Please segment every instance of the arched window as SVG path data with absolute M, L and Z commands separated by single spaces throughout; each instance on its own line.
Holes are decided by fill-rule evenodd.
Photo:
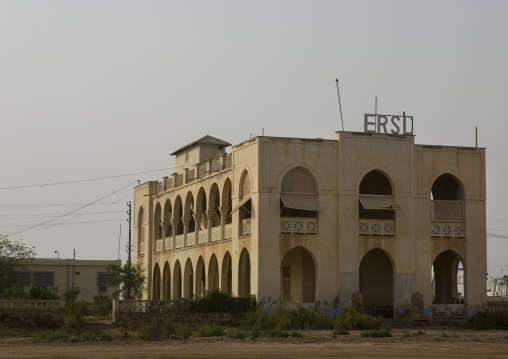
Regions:
M 431 218 L 432 222 L 431 229 L 431 236 L 438 238 L 462 238 L 465 236 L 464 211 L 464 201 L 465 195 L 462 184 L 455 176 L 445 173 L 437 178 L 434 182 L 431 189 Z
M 155 208 L 154 215 L 153 225 L 154 231 L 154 240 L 156 241 L 162 238 L 162 214 L 161 207 L 159 203 L 157 203 Z
M 251 191 L 251 184 L 249 172 L 245 171 L 242 174 L 240 181 L 240 200 L 239 202 L 231 212 L 233 213 L 239 209 L 239 224 L 240 226 L 239 231 L 240 236 L 251 235 L 251 220 L 252 214 Z
M 281 223 L 281 233 L 310 234 L 317 234 L 317 219 L 320 208 L 317 191 L 314 179 L 309 171 L 301 167 L 296 167 L 288 172 L 282 180 L 281 189 L 280 205 Z
M 360 221 L 359 234 L 369 236 L 393 236 L 395 231 L 395 210 L 401 209 L 394 197 L 391 183 L 387 177 L 379 171 L 370 171 L 361 181 L 359 190 L 360 194 L 359 199 L 359 215 Z

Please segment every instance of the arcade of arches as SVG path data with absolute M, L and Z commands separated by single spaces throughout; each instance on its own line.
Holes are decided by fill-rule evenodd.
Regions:
M 222 259 L 221 267 L 215 254 L 211 256 L 207 264 L 201 255 L 194 269 L 191 258 L 186 259 L 183 269 L 179 260 L 176 260 L 171 269 L 170 264 L 166 261 L 161 275 L 160 265 L 156 263 L 153 270 L 152 283 L 152 300 L 164 300 L 185 298 L 190 299 L 199 298 L 205 295 L 209 291 L 216 289 L 220 289 L 230 295 L 233 295 L 232 284 L 232 258 L 229 252 L 226 252 Z M 251 295 L 251 270 L 250 257 L 246 247 L 241 252 L 238 265 L 238 296 L 242 297 Z

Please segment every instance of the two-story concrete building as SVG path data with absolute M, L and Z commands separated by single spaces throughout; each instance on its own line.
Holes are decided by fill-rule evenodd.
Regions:
M 269 137 L 257 137 L 233 146 L 230 155 L 224 152 L 229 143 L 207 136 L 176 151 L 176 173 L 159 181 L 147 182 L 135 188 L 135 259 L 145 267 L 149 283 L 147 299 L 194 298 L 216 288 L 236 296 L 253 295 L 267 307 L 283 303 L 314 303 L 320 308 L 335 312 L 351 305 L 351 295 L 358 290 L 362 293 L 366 312 L 390 317 L 400 315 L 410 303 L 413 292 L 422 292 L 427 313 L 435 316 L 460 316 L 485 307 L 486 229 L 485 149 L 434 145 L 415 145 L 413 135 L 394 135 L 374 133 L 338 132 L 335 140 Z M 459 292 L 457 279 L 459 268 L 464 281 Z

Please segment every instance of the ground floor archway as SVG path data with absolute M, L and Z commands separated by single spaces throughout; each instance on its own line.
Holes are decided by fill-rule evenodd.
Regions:
M 393 283 L 394 271 L 391 259 L 385 252 L 379 249 L 372 249 L 362 258 L 359 271 L 360 285 L 360 292 L 362 293 L 365 313 L 375 316 L 382 316 L 385 318 L 392 318 L 394 313 L 393 308 L 393 296 L 394 288 Z
M 228 293 L 226 294 L 232 295 L 232 265 L 231 256 L 229 252 L 226 252 L 222 264 L 221 285 L 221 289 L 222 291 Z
M 177 260 L 174 267 L 173 274 L 172 300 L 173 299 L 178 299 L 182 298 L 182 275 L 181 266 L 179 260 Z
M 238 275 L 238 296 L 245 297 L 250 295 L 251 282 L 251 278 L 250 271 L 251 273 L 250 257 L 248 252 L 246 248 L 244 248 L 241 253 L 239 262 Z
M 213 290 L 219 288 L 219 275 L 217 258 L 216 258 L 215 254 L 213 254 L 210 259 L 209 265 L 208 286 L 208 290 Z
M 171 282 L 170 271 L 170 267 L 168 262 L 166 262 L 164 266 L 163 274 L 162 279 L 162 299 L 165 300 L 169 300 L 171 296 Z
M 464 303 L 467 297 L 466 274 L 466 268 L 463 259 L 455 252 L 451 250 L 447 250 L 438 254 L 433 263 L 433 287 L 434 291 L 433 304 L 455 304 Z
M 194 299 L 194 287 L 193 289 L 194 278 L 193 267 L 190 258 L 186 261 L 184 272 L 183 290 L 183 294 L 184 298 L 189 299 Z
M 313 303 L 316 299 L 316 268 L 314 260 L 308 250 L 302 247 L 296 247 L 287 252 L 284 256 L 281 263 L 281 271 L 280 275 L 281 281 L 281 297 L 283 302 L 308 303 Z
M 154 268 L 152 282 L 152 300 L 160 300 L 160 296 L 161 278 L 159 266 L 157 263 Z

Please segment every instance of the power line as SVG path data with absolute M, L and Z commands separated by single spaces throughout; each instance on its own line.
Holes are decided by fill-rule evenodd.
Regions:
M 33 225 L 29 228 L 20 230 L 12 233 L 9 235 L 12 235 L 22 233 L 28 231 L 32 229 L 36 229 L 39 227 L 44 226 L 50 223 L 81 210 L 94 204 L 104 199 L 129 187 L 138 182 L 139 181 L 135 181 L 120 189 L 113 192 L 94 201 L 84 205 L 76 209 L 72 210 L 57 217 L 46 221 L 37 223 Z M 42 228 L 41 228 L 37 230 L 44 229 Z
M 105 222 L 120 221 L 124 221 L 125 219 L 126 218 L 123 218 L 119 219 L 113 219 L 103 220 L 89 221 L 73 222 L 69 222 L 55 223 L 47 224 L 44 226 L 51 226 L 70 225 L 80 224 L 91 223 Z M 21 226 L 23 225 L 16 226 L 12 225 L 14 226 L 3 226 L 2 228 L 26 227 L 28 226 Z

